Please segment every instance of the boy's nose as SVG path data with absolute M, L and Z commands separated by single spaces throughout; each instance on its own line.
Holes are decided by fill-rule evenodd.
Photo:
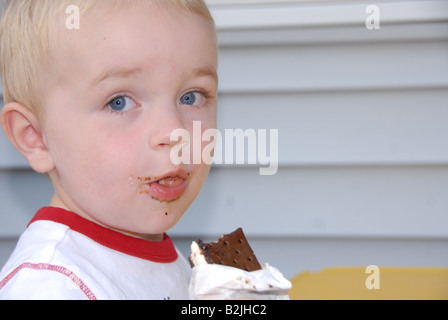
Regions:
M 185 119 L 183 119 L 182 115 L 177 108 L 173 107 L 167 108 L 156 108 L 158 109 L 153 111 L 150 124 L 151 128 L 150 143 L 151 148 L 155 149 L 160 148 L 167 147 L 171 147 L 178 143 L 175 141 L 171 141 L 171 134 L 174 130 L 179 129 L 185 129 Z

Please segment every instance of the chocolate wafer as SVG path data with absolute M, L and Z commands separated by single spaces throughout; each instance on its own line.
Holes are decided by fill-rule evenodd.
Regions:
M 252 271 L 261 269 L 261 266 L 256 257 L 244 234 L 242 228 L 240 228 L 229 234 L 222 235 L 217 241 L 218 242 L 205 243 L 200 239 L 192 243 L 191 248 L 192 252 L 189 258 L 191 265 L 194 266 L 208 264 L 219 264 L 242 269 L 248 271 Z

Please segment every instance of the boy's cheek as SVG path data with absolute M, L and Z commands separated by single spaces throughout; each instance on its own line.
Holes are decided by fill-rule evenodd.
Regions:
M 202 188 L 205 183 L 210 171 L 211 165 L 205 164 L 206 163 L 202 163 L 200 164 L 196 164 L 192 166 L 193 176 L 192 175 L 193 180 L 193 184 L 197 189 L 197 193 L 199 193 L 201 188 Z

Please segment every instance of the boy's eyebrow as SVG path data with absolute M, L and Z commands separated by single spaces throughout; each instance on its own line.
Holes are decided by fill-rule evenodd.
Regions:
M 133 76 L 142 72 L 142 68 L 133 68 L 113 67 L 115 68 L 108 69 L 102 73 L 92 81 L 90 87 L 92 88 L 96 86 L 102 82 L 108 79 L 119 78 L 124 78 L 128 77 Z
M 102 82 L 108 79 L 121 78 L 125 78 L 133 76 L 137 74 L 142 73 L 142 68 L 132 68 L 114 67 L 103 72 L 91 82 L 90 87 L 91 88 L 95 87 Z M 216 82 L 218 82 L 218 78 L 217 71 L 212 67 L 206 66 L 208 67 L 197 67 L 192 70 L 192 77 L 210 77 Z
M 216 69 L 212 67 L 206 66 L 208 67 L 202 67 L 194 68 L 192 73 L 193 75 L 193 77 L 211 77 L 216 82 L 218 82 L 218 77 Z

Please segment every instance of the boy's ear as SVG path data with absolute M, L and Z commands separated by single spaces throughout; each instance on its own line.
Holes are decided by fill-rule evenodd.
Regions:
M 5 105 L 2 110 L 1 115 L 1 124 L 7 137 L 17 150 L 25 157 L 32 168 L 36 171 L 42 173 L 47 173 L 55 167 L 50 153 L 47 147 L 42 134 L 40 123 L 37 116 L 28 108 L 18 103 L 13 102 Z

